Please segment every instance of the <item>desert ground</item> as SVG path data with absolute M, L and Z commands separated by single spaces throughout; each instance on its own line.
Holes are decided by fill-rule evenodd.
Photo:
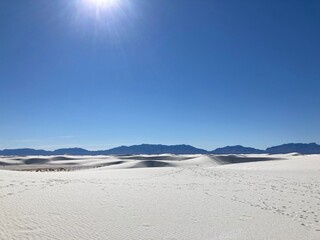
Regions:
M 56 156 L 0 157 L 0 239 L 104 239 L 137 239 L 177 239 L 258 240 L 267 239 L 278 240 L 320 240 L 320 155 L 301 155 L 292 153 L 281 155 L 172 155 L 98 156 Z

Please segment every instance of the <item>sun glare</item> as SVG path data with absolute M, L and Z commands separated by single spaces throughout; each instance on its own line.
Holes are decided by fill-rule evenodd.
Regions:
M 110 8 L 115 6 L 119 0 L 84 0 L 92 7 L 96 7 L 94 8 L 101 9 Z
M 76 11 L 75 18 L 76 22 L 85 28 L 89 27 L 93 30 L 93 34 L 95 39 L 102 39 L 106 36 L 111 36 L 115 39 L 119 40 L 121 32 L 125 26 L 124 24 L 129 21 L 128 17 L 132 15 L 133 8 L 131 4 L 131 0 L 77 0 L 74 2 L 81 3 L 76 5 L 77 13 Z

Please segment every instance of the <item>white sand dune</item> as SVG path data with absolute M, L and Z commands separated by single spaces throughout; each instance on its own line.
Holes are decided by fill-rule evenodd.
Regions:
M 320 239 L 320 156 L 288 154 L 284 155 L 227 155 L 223 156 L 203 155 L 162 155 L 112 156 L 66 156 L 0 157 L 0 239 L 155 239 L 241 239 L 265 239 L 316 240 Z M 38 170 L 69 170 L 56 172 L 14 171 L 10 170 Z M 238 163 L 236 162 L 254 160 L 259 162 Z

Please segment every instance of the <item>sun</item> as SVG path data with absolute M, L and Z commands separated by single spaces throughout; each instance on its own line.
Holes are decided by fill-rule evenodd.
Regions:
M 92 7 L 94 7 L 98 9 L 102 9 L 111 8 L 117 5 L 117 4 L 119 0 L 85 0 L 87 4 L 88 4 Z
M 76 21 L 84 26 L 88 26 L 87 23 L 94 24 L 90 26 L 93 26 L 95 37 L 98 35 L 104 35 L 118 32 L 118 29 L 122 27 L 121 24 L 127 20 L 128 14 L 132 11 L 131 4 L 130 5 L 131 0 L 73 0 L 78 4 L 75 6 L 77 11 L 75 17 Z

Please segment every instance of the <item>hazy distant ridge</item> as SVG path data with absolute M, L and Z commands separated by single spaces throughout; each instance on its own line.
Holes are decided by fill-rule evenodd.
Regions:
M 210 153 L 215 154 L 254 154 L 265 153 L 265 151 L 263 150 L 253 148 L 249 147 L 244 147 L 240 145 L 235 145 L 237 146 L 227 146 L 222 148 L 218 148 L 210 152 Z
M 319 145 L 315 143 L 303 144 L 305 143 L 291 143 L 289 144 L 285 144 L 268 148 L 266 150 L 267 153 L 273 154 L 284 153 L 288 153 L 295 152 L 303 154 L 319 154 L 320 152 L 320 145 Z
M 290 144 L 285 144 L 268 148 L 266 150 L 262 150 L 249 147 L 244 147 L 240 145 L 232 146 L 227 146 L 222 148 L 218 148 L 212 151 L 208 151 L 203 149 L 196 148 L 192 146 L 188 145 L 172 145 L 150 144 L 145 144 L 129 146 L 122 146 L 106 150 L 92 151 L 87 150 L 82 148 L 68 148 L 58 149 L 53 151 L 39 150 L 27 148 L 17 149 L 7 149 L 0 151 L 0 155 L 10 156 L 15 155 L 87 155 L 110 155 L 133 154 L 162 154 L 166 153 L 177 154 L 257 154 L 261 153 L 278 154 L 288 153 L 295 152 L 303 154 L 320 154 L 320 145 L 313 143 L 306 144 L 304 143 L 288 143 Z
M 122 146 L 111 149 L 104 151 L 100 151 L 101 153 L 108 154 L 162 154 L 166 153 L 179 154 L 202 154 L 209 153 L 205 150 L 201 149 L 188 145 L 165 145 L 157 144 L 159 145 L 149 144 L 143 144 L 139 145 L 127 146 Z

